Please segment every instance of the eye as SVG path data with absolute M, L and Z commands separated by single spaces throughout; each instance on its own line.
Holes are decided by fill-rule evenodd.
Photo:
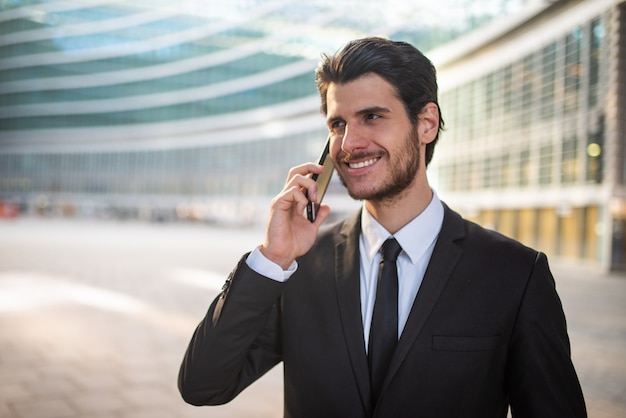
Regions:
M 330 124 L 330 128 L 331 132 L 335 132 L 342 131 L 345 129 L 345 121 L 340 120 L 336 120 L 338 121 L 335 121 Z
M 375 120 L 381 117 L 381 115 L 375 114 L 368 114 L 366 117 L 367 120 Z

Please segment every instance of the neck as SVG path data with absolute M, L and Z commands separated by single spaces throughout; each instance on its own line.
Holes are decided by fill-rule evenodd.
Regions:
M 425 178 L 420 179 L 418 178 L 413 186 L 398 195 L 382 200 L 373 201 L 369 200 L 365 202 L 365 206 L 369 213 L 388 231 L 392 234 L 394 234 L 424 211 L 431 201 L 433 196 L 433 192 Z

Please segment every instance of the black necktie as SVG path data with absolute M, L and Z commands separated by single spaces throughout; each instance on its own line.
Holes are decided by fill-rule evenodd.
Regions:
M 398 340 L 398 280 L 396 260 L 402 249 L 394 238 L 388 238 L 381 247 L 382 255 L 378 275 L 377 290 L 369 338 L 368 351 L 368 356 L 374 401 L 378 399 L 386 374 Z

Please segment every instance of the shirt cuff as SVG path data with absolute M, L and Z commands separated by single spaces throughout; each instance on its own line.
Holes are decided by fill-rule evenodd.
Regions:
M 257 273 L 276 281 L 281 282 L 286 282 L 297 269 L 298 265 L 296 261 L 291 264 L 287 270 L 284 270 L 278 265 L 266 258 L 257 247 L 249 255 L 246 260 L 248 266 Z

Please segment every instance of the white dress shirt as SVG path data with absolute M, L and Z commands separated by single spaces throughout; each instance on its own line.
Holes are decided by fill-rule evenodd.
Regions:
M 401 229 L 393 235 L 403 249 L 397 260 L 397 265 L 399 281 L 398 304 L 398 339 L 401 334 L 420 286 L 435 245 L 443 220 L 444 213 L 443 206 L 434 190 L 433 198 L 424 211 Z M 377 278 L 381 254 L 380 248 L 384 241 L 392 235 L 381 226 L 364 207 L 361 216 L 361 231 L 359 243 L 360 253 L 360 286 L 361 312 L 365 337 L 369 335 L 376 293 Z M 285 281 L 296 271 L 298 263 L 294 262 L 287 271 L 265 258 L 257 247 L 248 257 L 246 261 L 249 267 L 258 273 L 277 281 Z M 365 338 L 366 351 L 369 338 Z
M 425 210 L 419 215 L 393 235 L 403 249 L 396 261 L 398 273 L 398 339 L 402 333 L 434 248 L 443 220 L 443 207 L 437 195 L 433 191 L 433 198 Z M 369 336 L 370 329 L 376 294 L 378 272 L 381 255 L 380 248 L 387 238 L 393 236 L 376 221 L 367 210 L 363 210 L 361 221 L 362 232 L 360 238 L 360 285 L 361 307 L 364 335 Z M 366 349 L 370 338 L 365 338 Z

